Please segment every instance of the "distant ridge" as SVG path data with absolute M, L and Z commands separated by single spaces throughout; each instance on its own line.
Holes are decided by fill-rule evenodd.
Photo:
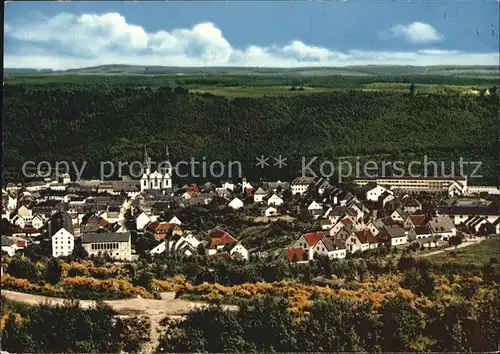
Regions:
M 55 71 L 51 69 L 40 70 L 27 68 L 4 68 L 4 76 L 35 76 L 58 75 L 191 75 L 252 75 L 275 76 L 323 76 L 342 75 L 346 76 L 415 75 L 429 75 L 452 76 L 499 79 L 498 67 L 492 66 L 429 66 L 425 67 L 413 66 L 379 66 L 375 65 L 359 66 L 333 67 L 270 68 L 260 67 L 184 67 L 162 66 L 141 66 L 115 64 Z

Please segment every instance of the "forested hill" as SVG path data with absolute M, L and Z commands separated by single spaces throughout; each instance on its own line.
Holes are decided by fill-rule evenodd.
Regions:
M 256 156 L 287 156 L 292 168 L 300 167 L 300 156 L 322 156 L 329 159 L 337 157 L 374 155 L 395 159 L 408 159 L 426 154 L 436 159 L 457 161 L 461 155 L 465 159 L 485 161 L 481 171 L 489 182 L 494 181 L 497 155 L 495 143 L 498 139 L 498 98 L 436 95 L 413 96 L 405 93 L 369 92 L 345 92 L 301 95 L 285 97 L 237 98 L 233 100 L 211 95 L 188 94 L 183 88 L 156 90 L 117 90 L 106 92 L 70 92 L 50 91 L 28 92 L 12 86 L 5 89 L 4 116 L 4 167 L 18 169 L 24 161 L 87 161 L 89 165 L 98 166 L 101 160 L 130 161 L 141 159 L 143 143 L 148 143 L 153 157 L 159 159 L 167 140 L 173 161 L 205 156 L 207 160 L 243 160 L 254 166 Z

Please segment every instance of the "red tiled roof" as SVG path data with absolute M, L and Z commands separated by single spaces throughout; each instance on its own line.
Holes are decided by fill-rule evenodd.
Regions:
M 178 228 L 178 225 L 174 223 L 169 223 L 163 222 L 156 224 L 153 228 L 153 230 L 157 232 L 169 230 Z
M 109 223 L 108 221 L 103 218 L 100 218 L 98 224 L 99 226 L 103 227 L 108 225 Z
M 370 230 L 366 229 L 365 230 L 357 231 L 355 231 L 355 233 L 357 237 L 362 244 L 366 244 L 367 243 L 372 244 L 377 243 L 377 241 Z
M 215 249 L 219 246 L 223 246 L 235 244 L 237 243 L 237 240 L 227 233 L 225 235 L 220 238 L 212 238 L 209 247 L 209 249 Z
M 409 217 L 412 223 L 416 226 L 420 226 L 424 225 L 426 220 L 426 216 L 424 215 L 410 215 Z
M 25 248 L 26 246 L 26 241 L 22 240 L 18 241 L 17 240 L 16 244 L 18 247 Z
M 346 219 L 342 219 L 341 222 L 345 225 L 352 225 L 353 223 L 353 221 L 349 218 L 344 218 Z
M 219 229 L 215 229 L 210 232 L 208 237 L 209 239 L 216 238 L 221 238 L 225 236 L 226 235 L 228 235 L 232 237 L 229 233 L 223 230 Z
M 21 228 L 20 232 L 21 231 L 23 233 L 36 233 L 39 231 L 36 228 L 32 227 L 24 227 L 26 228 Z
M 325 235 L 321 232 L 311 232 L 313 233 L 308 233 L 303 235 L 304 238 L 310 247 L 311 247 L 317 244 L 324 236 Z
M 290 248 L 286 249 L 286 257 L 289 262 L 298 261 L 304 261 L 305 255 L 305 251 L 302 247 L 299 247 L 295 248 Z

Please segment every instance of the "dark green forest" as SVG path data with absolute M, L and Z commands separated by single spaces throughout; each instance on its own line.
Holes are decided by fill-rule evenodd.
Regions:
M 205 156 L 207 161 L 242 161 L 247 168 L 255 165 L 255 157 L 284 155 L 289 159 L 287 169 L 265 171 L 263 177 L 284 179 L 293 176 L 301 166 L 301 157 L 319 156 L 319 160 L 359 156 L 372 159 L 403 160 L 420 159 L 425 155 L 436 161 L 457 161 L 461 157 L 470 161 L 482 161 L 483 165 L 479 173 L 485 177 L 477 183 L 495 183 L 498 175 L 498 95 L 482 97 L 451 95 L 424 95 L 404 93 L 349 91 L 303 95 L 229 99 L 208 94 L 190 94 L 183 88 L 162 87 L 156 90 L 149 88 L 136 89 L 115 87 L 111 90 L 77 90 L 53 89 L 33 90 L 21 85 L 5 85 L 4 90 L 4 166 L 10 174 L 3 176 L 8 179 L 12 172 L 19 172 L 24 161 L 88 161 L 87 176 L 97 173 L 100 161 L 133 161 L 142 159 L 143 144 L 148 143 L 153 160 L 160 161 L 165 143 L 169 144 L 172 162 Z M 243 170 L 249 178 L 259 178 L 263 171 L 253 169 Z

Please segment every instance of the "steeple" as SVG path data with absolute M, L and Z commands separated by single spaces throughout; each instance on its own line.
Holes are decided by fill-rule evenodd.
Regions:
M 169 154 L 169 150 L 167 142 L 165 145 L 165 159 L 166 161 L 170 161 Z
M 144 144 L 144 158 L 143 165 L 144 163 L 143 170 L 145 173 L 149 175 L 151 172 L 151 160 L 147 152 L 147 146 L 148 145 Z

